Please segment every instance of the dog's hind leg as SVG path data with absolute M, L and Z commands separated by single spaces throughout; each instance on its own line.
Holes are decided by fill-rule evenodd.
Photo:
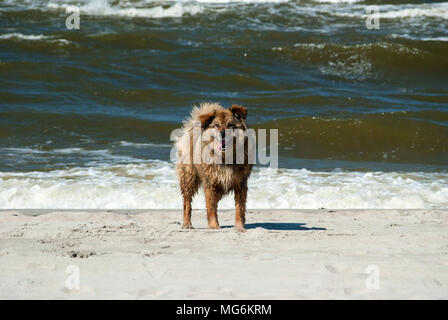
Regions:
M 242 187 L 235 190 L 234 191 L 235 207 L 236 211 L 235 222 L 235 229 L 240 232 L 246 232 L 245 225 L 246 201 L 247 197 L 247 183 L 245 183 Z
M 218 189 L 211 186 L 204 186 L 205 196 L 206 199 L 207 215 L 208 224 L 210 229 L 219 229 L 219 226 L 217 213 L 218 203 L 222 197 L 222 191 Z
M 193 227 L 191 223 L 191 217 L 192 205 L 191 207 L 193 197 L 198 190 L 200 183 L 195 171 L 194 170 L 193 166 L 185 166 L 180 168 L 179 172 L 181 191 L 183 198 L 183 222 L 182 229 L 192 229 Z

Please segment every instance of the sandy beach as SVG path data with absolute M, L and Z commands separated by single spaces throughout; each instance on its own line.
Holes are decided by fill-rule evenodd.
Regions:
M 219 215 L 222 228 L 218 230 L 207 230 L 203 210 L 193 211 L 194 230 L 181 230 L 180 225 L 181 214 L 179 210 L 119 210 L 105 211 L 3 210 L 0 214 L 0 299 L 9 299 L 257 299 L 448 299 L 448 211 L 438 210 L 252 210 L 248 213 L 247 233 L 238 233 L 231 227 L 234 218 L 233 211 L 221 211 Z

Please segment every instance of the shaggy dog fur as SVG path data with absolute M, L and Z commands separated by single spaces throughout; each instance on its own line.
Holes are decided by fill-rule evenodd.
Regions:
M 177 139 L 176 146 L 178 156 L 177 171 L 183 200 L 184 218 L 182 228 L 187 229 L 193 228 L 191 222 L 191 203 L 200 186 L 204 188 L 206 203 L 208 224 L 211 229 L 219 228 L 217 213 L 218 203 L 223 196 L 233 192 L 236 210 L 235 227 L 240 233 L 244 231 L 247 191 L 247 182 L 253 166 L 248 163 L 248 138 L 243 136 L 244 154 L 244 161 L 236 162 L 236 146 L 237 136 L 232 136 L 229 144 L 228 135 L 224 135 L 225 130 L 235 130 L 240 129 L 243 133 L 247 128 L 245 121 L 247 114 L 247 109 L 241 106 L 235 105 L 226 110 L 219 103 L 203 103 L 198 107 L 194 107 L 189 118 L 184 122 L 181 134 Z M 204 161 L 204 153 L 214 157 L 222 157 L 222 163 Z M 225 152 L 231 153 L 232 163 L 226 165 Z M 194 130 L 200 129 L 201 138 L 194 141 Z M 199 149 L 201 162 L 193 161 L 194 155 Z

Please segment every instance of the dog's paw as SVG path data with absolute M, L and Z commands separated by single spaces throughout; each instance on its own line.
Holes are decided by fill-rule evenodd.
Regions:
M 182 225 L 182 229 L 194 229 L 194 227 L 190 224 L 188 225 Z
M 213 223 L 209 223 L 209 228 L 212 229 L 220 229 L 220 227 L 218 223 L 216 222 L 211 222 Z
M 246 232 L 246 230 L 244 226 L 245 225 L 240 224 L 236 224 L 235 227 L 235 229 L 239 232 Z

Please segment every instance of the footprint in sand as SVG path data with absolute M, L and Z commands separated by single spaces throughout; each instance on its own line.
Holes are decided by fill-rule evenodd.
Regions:
M 88 258 L 95 255 L 97 254 L 93 251 L 88 250 L 84 251 L 72 250 L 67 253 L 70 258 L 82 258 L 80 259 Z
M 331 265 L 327 265 L 326 264 L 325 269 L 332 273 L 340 273 L 340 271 L 338 269 Z
M 165 268 L 161 268 L 153 265 L 149 265 L 145 263 L 142 263 L 142 265 L 147 269 L 145 270 L 152 278 L 157 279 L 161 279 L 166 274 L 168 270 Z
M 138 299 L 142 298 L 151 294 L 152 293 L 148 290 L 144 289 L 140 289 L 136 294 L 136 299 Z
M 32 279 L 26 278 L 27 279 L 22 279 L 18 281 L 18 285 L 21 286 L 29 287 L 34 286 L 36 285 L 36 281 Z
M 0 256 L 3 256 L 10 255 L 12 251 L 10 248 L 6 248 L 1 250 L 0 251 Z

